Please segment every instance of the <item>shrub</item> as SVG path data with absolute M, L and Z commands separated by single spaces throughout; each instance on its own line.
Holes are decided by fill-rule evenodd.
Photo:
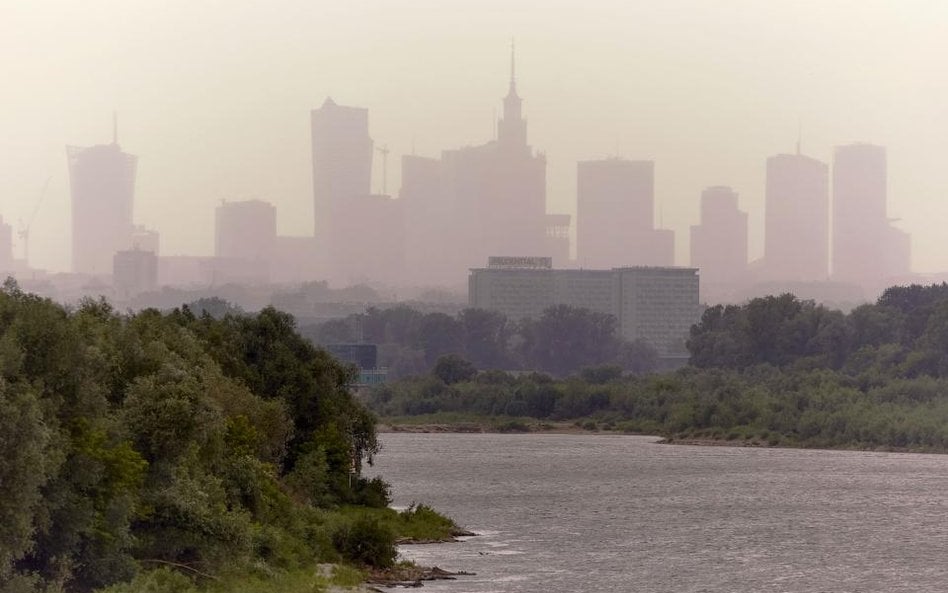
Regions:
M 352 522 L 341 525 L 333 535 L 333 544 L 343 558 L 351 562 L 373 567 L 384 568 L 390 567 L 394 564 L 397 554 L 394 532 L 388 527 L 377 520 L 361 514 Z

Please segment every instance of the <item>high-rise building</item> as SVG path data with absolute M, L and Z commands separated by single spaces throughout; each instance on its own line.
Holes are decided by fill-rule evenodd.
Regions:
M 311 133 L 314 200 L 314 231 L 320 254 L 327 256 L 326 265 L 336 259 L 335 253 L 345 248 L 337 244 L 340 235 L 334 232 L 334 226 L 340 215 L 336 210 L 344 204 L 345 200 L 370 195 L 373 142 L 368 131 L 368 110 L 364 108 L 341 106 L 328 97 L 321 107 L 311 111 Z
M 269 280 L 269 268 L 275 254 L 276 238 L 276 207 L 259 199 L 233 202 L 224 201 L 216 208 L 215 223 L 215 256 L 224 270 L 232 266 L 256 270 L 253 279 L 263 282 Z
M 440 160 L 406 157 L 403 161 L 403 186 L 400 195 L 405 202 L 406 223 L 409 230 L 408 265 L 411 270 L 425 270 L 427 281 L 457 285 L 464 281 L 459 271 L 477 266 L 493 253 L 510 253 L 525 256 L 553 256 L 562 264 L 568 256 L 569 219 L 559 216 L 548 216 L 546 210 L 546 156 L 534 151 L 527 141 L 527 122 L 524 117 L 511 52 L 511 72 L 507 94 L 503 99 L 503 116 L 497 123 L 496 139 L 481 145 L 443 151 Z
M 829 262 L 829 207 L 828 168 L 825 163 L 801 154 L 781 154 L 768 158 L 766 172 L 764 272 L 766 279 L 784 281 L 822 281 L 827 279 Z
M 691 240 L 690 244 L 691 266 L 699 269 L 702 279 L 702 286 L 718 295 L 729 284 L 731 289 L 745 278 L 748 262 L 748 214 L 738 208 L 738 195 L 731 187 L 721 186 L 713 186 L 702 191 L 700 224 L 691 226 Z
M 582 161 L 577 166 L 577 259 L 585 267 L 617 267 L 629 265 L 672 265 L 674 258 L 674 235 L 672 231 L 654 228 L 654 163 L 650 161 L 638 161 L 613 158 L 604 160 Z
M 133 229 L 132 216 L 137 157 L 121 151 L 119 146 L 114 140 L 112 144 L 92 146 L 87 148 L 67 146 L 67 157 L 70 180 L 72 212 L 72 270 L 77 273 L 110 275 L 113 268 L 113 257 L 117 251 L 127 249 L 130 245 Z
M 907 234 L 892 227 L 887 215 L 887 161 L 885 147 L 868 144 L 852 144 L 837 147 L 834 154 L 833 171 L 833 223 L 832 246 L 832 275 L 835 280 L 856 284 L 871 292 L 883 288 L 888 280 L 903 276 L 909 272 Z

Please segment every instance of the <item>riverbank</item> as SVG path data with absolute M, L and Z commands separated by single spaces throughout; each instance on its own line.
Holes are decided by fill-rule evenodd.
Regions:
M 518 419 L 485 418 L 478 421 L 470 420 L 455 423 L 447 422 L 419 422 L 415 417 L 413 422 L 402 423 L 399 419 L 382 419 L 379 425 L 379 433 L 448 434 L 550 434 L 655 436 L 657 444 L 721 447 L 770 448 L 932 454 L 948 454 L 948 450 L 928 447 L 903 447 L 857 443 L 834 444 L 796 441 L 765 430 L 755 433 L 723 433 L 719 436 L 710 436 L 701 432 L 676 435 L 663 435 L 605 428 L 609 423 L 598 423 L 594 421 L 552 422 Z
M 511 433 L 583 434 L 618 433 L 610 430 L 599 430 L 599 425 L 594 422 L 585 424 L 563 421 L 542 421 L 524 418 L 470 418 L 458 421 L 446 420 L 441 418 L 415 417 L 400 417 L 396 418 L 381 418 L 377 427 L 377 433 L 488 433 L 496 434 Z

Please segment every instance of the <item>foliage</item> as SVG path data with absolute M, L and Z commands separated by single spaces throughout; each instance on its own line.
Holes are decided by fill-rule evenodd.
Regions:
M 439 357 L 432 371 L 432 374 L 448 385 L 464 381 L 469 381 L 476 375 L 477 371 L 473 364 L 457 355 L 451 354 Z
M 379 568 L 385 568 L 393 566 L 397 555 L 397 551 L 394 544 L 394 533 L 392 529 L 375 518 L 366 515 L 357 517 L 353 522 L 342 525 L 333 535 L 333 543 L 345 559 L 356 563 Z
M 442 313 L 425 313 L 403 306 L 386 309 L 369 308 L 365 313 L 301 329 L 302 333 L 317 343 L 324 344 L 361 340 L 379 345 L 379 364 L 387 368 L 390 378 L 396 379 L 428 373 L 444 356 L 456 356 L 470 362 L 475 370 L 539 370 L 557 375 L 566 375 L 587 366 L 609 364 L 619 365 L 626 371 L 640 374 L 656 369 L 658 362 L 657 352 L 642 341 L 626 342 L 618 338 L 615 317 L 563 305 L 549 308 L 537 319 L 526 319 L 514 324 L 499 312 L 473 308 L 463 309 L 455 318 Z
M 691 366 L 666 375 L 624 376 L 619 368 L 600 364 L 582 369 L 577 376 L 556 380 L 541 375 L 515 376 L 503 373 L 483 373 L 472 380 L 447 384 L 432 376 L 407 379 L 377 388 L 369 395 L 368 404 L 381 415 L 417 417 L 438 414 L 495 418 L 496 423 L 524 424 L 522 419 L 574 421 L 580 426 L 662 434 L 669 437 L 723 439 L 765 444 L 948 451 L 948 285 L 896 287 L 886 290 L 877 303 L 857 308 L 847 315 L 787 294 L 754 299 L 745 304 L 709 307 L 690 335 Z M 551 360 L 560 347 L 552 336 L 542 345 L 543 355 Z M 547 312 L 563 326 L 576 315 L 572 311 Z M 609 334 L 606 328 L 599 334 L 601 342 Z
M 333 548 L 333 536 L 349 518 L 333 518 L 331 508 L 351 503 L 385 506 L 389 487 L 379 479 L 363 479 L 360 468 L 378 451 L 374 416 L 350 394 L 351 371 L 298 334 L 290 317 L 271 308 L 254 315 L 237 313 L 225 302 L 205 301 L 200 317 L 189 306 L 164 314 L 152 309 L 122 316 L 102 300 L 86 300 L 73 310 L 23 292 L 9 281 L 0 294 L 0 590 L 85 592 L 110 587 L 113 593 L 203 590 L 219 575 L 260 573 L 268 576 L 352 554 L 364 534 L 375 558 L 396 538 L 389 528 L 373 531 L 364 525 L 350 526 L 344 548 Z

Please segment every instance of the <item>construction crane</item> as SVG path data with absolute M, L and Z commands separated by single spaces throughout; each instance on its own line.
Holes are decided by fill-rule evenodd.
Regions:
M 25 226 L 20 218 L 19 225 L 18 236 L 23 242 L 23 248 L 24 264 L 29 266 L 29 237 L 30 229 L 36 217 L 46 195 L 52 176 L 47 179 L 40 193 L 28 222 Z
M 382 185 L 382 190 L 380 194 L 387 195 L 386 188 L 387 190 L 387 158 L 390 151 L 386 145 L 375 147 L 375 149 L 378 153 L 382 155 L 382 168 L 383 172 Z

